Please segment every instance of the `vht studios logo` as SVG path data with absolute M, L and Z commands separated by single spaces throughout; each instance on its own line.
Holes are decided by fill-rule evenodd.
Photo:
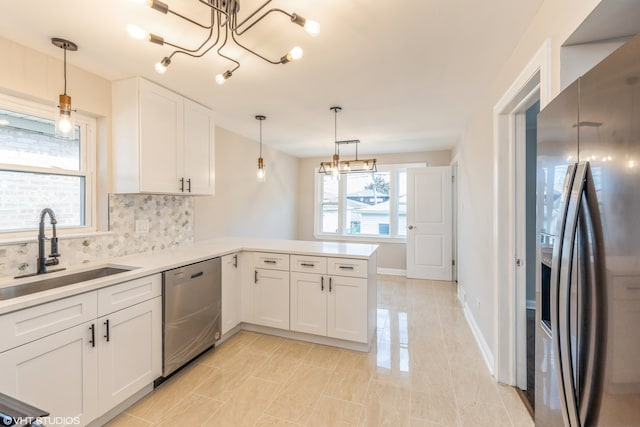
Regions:
M 8 416 L 2 416 L 0 419 L 2 423 L 1 425 L 8 426 L 46 426 L 48 427 L 61 426 L 80 425 L 80 417 L 39 417 L 34 420 L 33 418 L 12 418 Z

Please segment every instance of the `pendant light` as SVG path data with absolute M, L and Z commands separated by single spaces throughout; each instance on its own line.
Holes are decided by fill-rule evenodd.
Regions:
M 334 124 L 335 133 L 334 140 L 334 154 L 331 162 L 321 162 L 319 170 L 321 174 L 330 175 L 338 180 L 341 174 L 375 172 L 377 171 L 377 163 L 376 159 L 358 159 L 358 150 L 359 140 L 337 140 L 337 113 L 343 109 L 338 106 L 334 106 L 329 109 L 335 113 Z M 340 146 L 354 144 L 355 146 L 355 160 L 340 160 Z
M 72 51 L 77 51 L 78 49 L 76 44 L 67 40 L 59 38 L 52 38 L 51 40 L 52 44 L 64 50 L 64 93 L 59 95 L 58 113 L 56 117 L 55 128 L 55 135 L 59 138 L 71 139 L 75 138 L 75 116 L 74 116 L 71 104 L 71 98 L 67 93 L 67 63 L 66 59 L 67 50 Z
M 263 115 L 256 115 L 254 119 L 259 120 L 260 124 L 260 140 L 259 144 L 260 148 L 260 154 L 258 159 L 257 176 L 257 182 L 265 182 L 266 178 L 265 167 L 262 155 L 262 123 L 267 117 Z

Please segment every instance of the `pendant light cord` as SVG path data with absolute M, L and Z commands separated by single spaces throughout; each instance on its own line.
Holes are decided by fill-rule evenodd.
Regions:
M 67 50 L 66 46 L 67 45 L 63 46 L 64 52 L 64 95 L 67 95 L 67 58 L 66 60 L 67 54 Z
M 338 154 L 337 134 L 337 120 L 338 108 L 334 109 L 334 154 Z
M 262 157 L 262 121 L 264 120 L 260 120 L 260 157 Z

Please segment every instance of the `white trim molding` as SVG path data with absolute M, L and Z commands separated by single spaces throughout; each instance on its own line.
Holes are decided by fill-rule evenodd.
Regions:
M 377 270 L 377 274 L 388 275 L 398 276 L 402 276 L 406 277 L 406 269 L 385 268 L 378 268 Z
M 466 302 L 463 302 L 463 312 L 480 350 L 486 365 L 491 375 L 495 376 L 494 368 L 495 364 L 494 357 L 490 347 L 486 341 L 473 315 Z M 464 295 L 464 290 L 462 294 Z
M 521 297 L 514 288 L 515 278 L 515 147 L 515 115 L 530 98 L 533 92 L 539 91 L 541 109 L 550 102 L 551 86 L 551 41 L 547 39 L 523 69 L 495 106 L 493 111 L 494 147 L 494 219 L 493 223 L 494 241 L 494 254 L 493 275 L 495 279 L 494 298 L 495 307 L 494 328 L 494 343 L 492 363 L 498 381 L 510 385 L 516 385 L 516 326 L 517 316 L 516 305 Z

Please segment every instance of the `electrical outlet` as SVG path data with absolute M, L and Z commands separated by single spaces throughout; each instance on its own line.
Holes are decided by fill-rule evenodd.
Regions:
M 145 219 L 135 220 L 135 233 L 140 234 L 150 233 L 149 232 L 149 221 Z

